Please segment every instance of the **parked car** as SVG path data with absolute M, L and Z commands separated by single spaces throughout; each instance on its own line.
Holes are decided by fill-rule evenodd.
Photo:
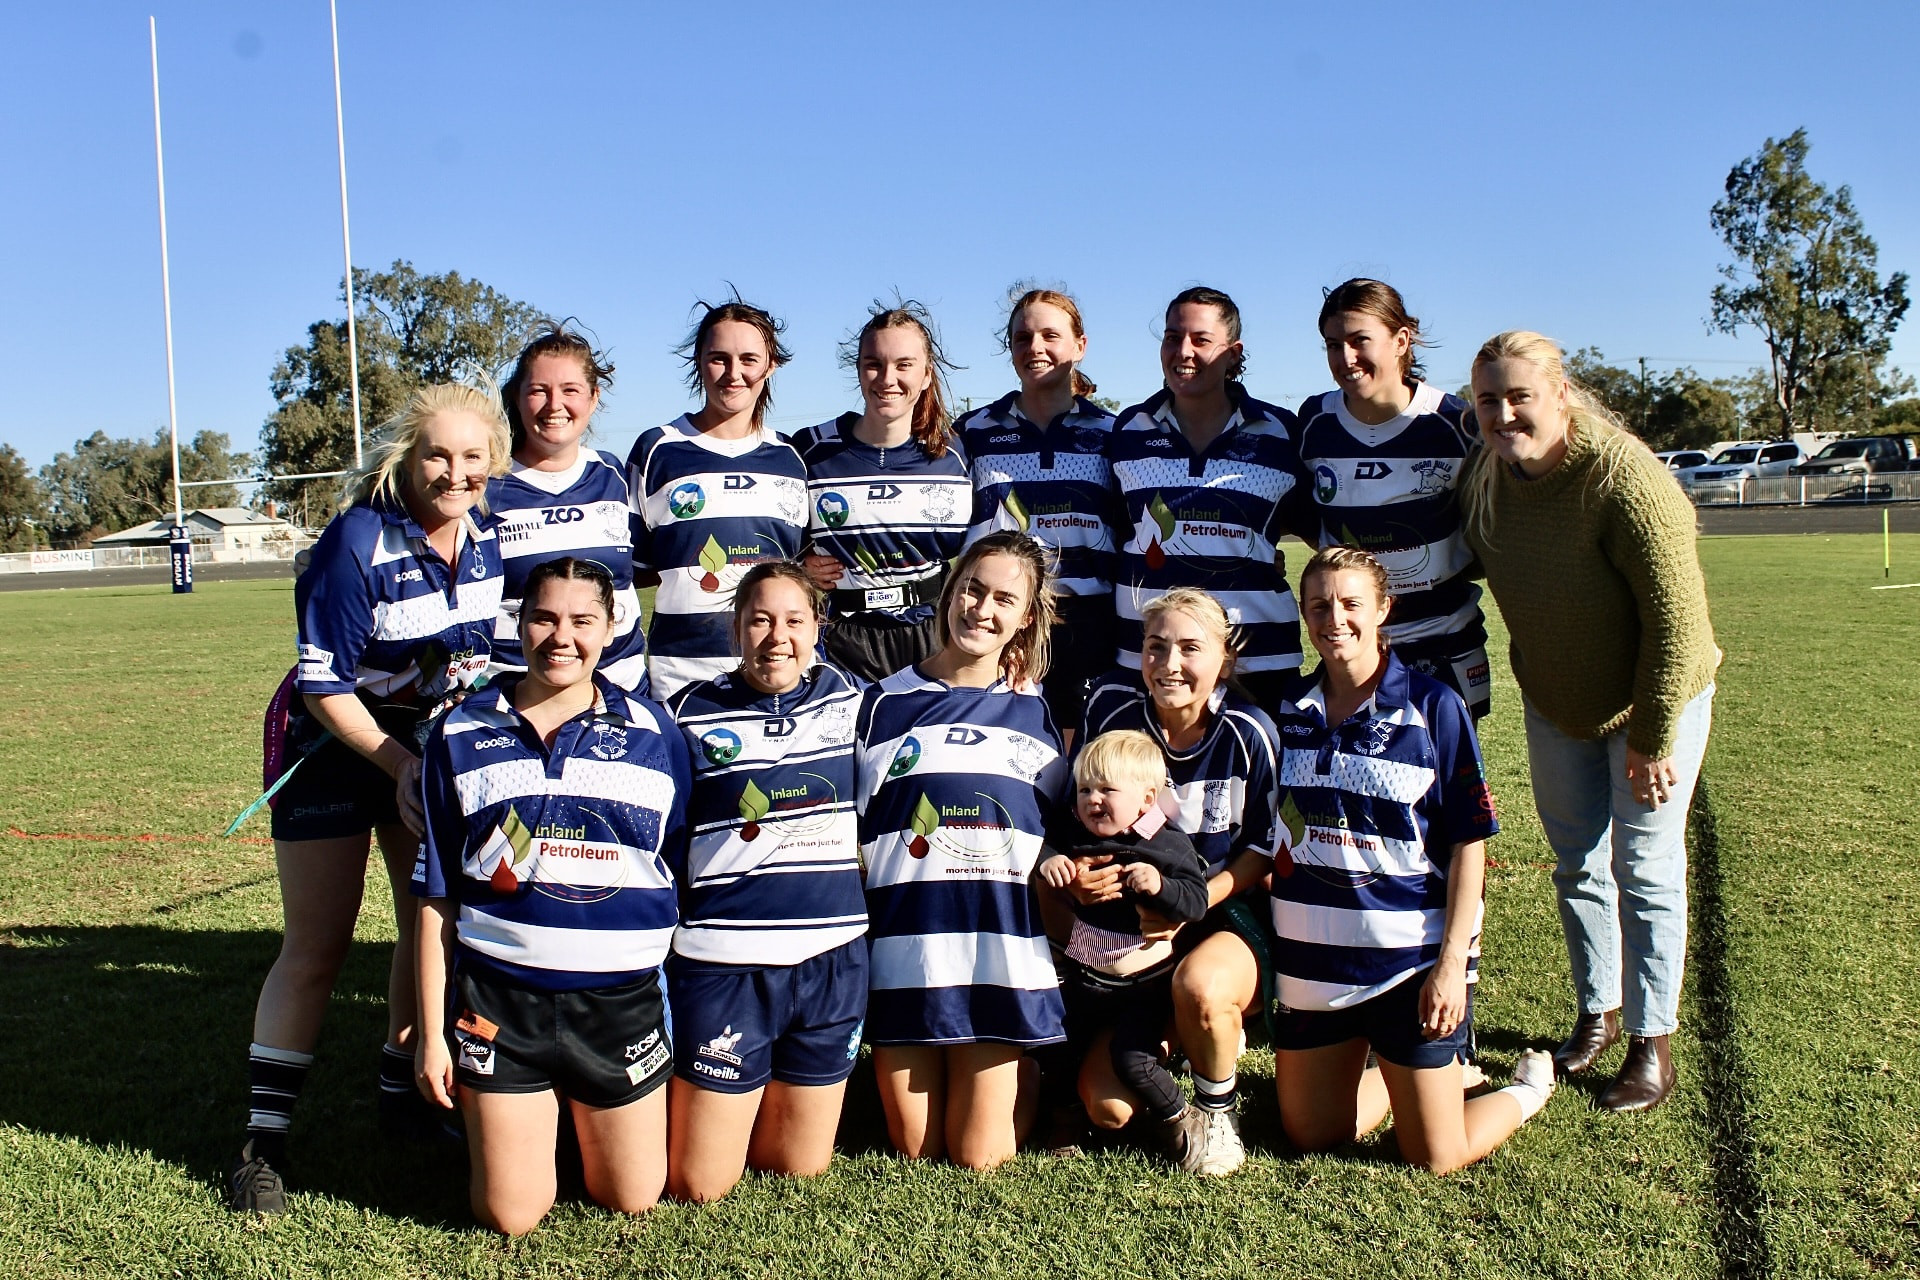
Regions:
M 1791 474 L 1797 476 L 1831 476 L 1849 474 L 1864 474 L 1915 469 L 1917 461 L 1913 438 L 1905 436 L 1869 436 L 1832 441 L 1812 458 L 1790 469 Z
M 1710 455 L 1704 451 L 1695 449 L 1682 449 L 1656 452 L 1655 456 L 1663 461 L 1671 472 L 1706 464 L 1710 461 Z
M 1736 443 L 1725 448 L 1708 463 L 1677 471 L 1676 477 L 1689 494 L 1698 497 L 1704 492 L 1725 490 L 1738 493 L 1746 482 L 1786 476 L 1792 467 L 1805 461 L 1807 456 L 1800 445 L 1791 441 Z

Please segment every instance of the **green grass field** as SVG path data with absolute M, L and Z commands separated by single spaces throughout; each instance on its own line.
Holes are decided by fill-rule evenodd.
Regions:
M 1910 850 L 1920 813 L 1920 665 L 1913 656 L 1920 591 L 1881 591 L 1878 538 L 1780 538 L 1703 541 L 1716 627 L 1726 657 L 1695 833 L 1692 950 L 1675 1098 L 1648 1117 L 1619 1118 L 1594 1110 L 1595 1083 L 1563 1088 L 1539 1117 L 1486 1163 L 1442 1181 L 1401 1170 L 1379 1137 L 1328 1157 L 1298 1158 L 1278 1135 L 1268 1053 L 1248 1054 L 1247 1170 L 1206 1185 L 1120 1152 L 1064 1161 L 1025 1156 L 987 1176 L 908 1164 L 886 1153 L 870 1085 L 857 1078 L 834 1169 L 807 1184 L 751 1177 L 724 1203 L 621 1220 L 575 1200 L 530 1239 L 507 1244 L 471 1226 L 459 1157 L 384 1145 L 375 1132 L 372 1088 L 392 923 L 376 877 L 294 1133 L 299 1191 L 286 1218 L 264 1223 L 227 1214 L 216 1187 L 241 1134 L 251 1005 L 277 944 L 278 900 L 263 818 L 229 841 L 215 833 L 258 789 L 259 709 L 291 658 L 291 583 L 208 584 L 178 600 L 160 588 L 0 594 L 0 1144 L 0 1275 L 231 1276 L 348 1275 L 1038 1275 L 1721 1276 L 1920 1274 L 1920 882 Z M 1493 1074 L 1562 1033 L 1573 1008 L 1545 848 L 1531 810 L 1517 695 L 1499 661 L 1500 682 L 1484 742 L 1506 831 L 1495 841 L 1477 1025 Z M 1895 563 L 1920 578 L 1920 535 L 1895 539 Z

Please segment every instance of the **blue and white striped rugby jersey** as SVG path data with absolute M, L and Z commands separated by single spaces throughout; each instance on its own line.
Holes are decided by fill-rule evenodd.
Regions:
M 940 1044 L 985 1041 L 1038 1045 L 1063 1039 L 1064 1008 L 1030 877 L 1041 851 L 1046 817 L 1066 789 L 1066 763 L 1044 699 L 997 683 L 985 689 L 948 686 L 909 667 L 868 688 L 857 725 L 860 840 L 866 866 L 872 985 L 866 1031 L 875 1044 Z
M 734 588 L 751 565 L 768 560 L 797 558 L 807 529 L 806 471 L 795 448 L 768 428 L 741 440 L 714 440 L 684 416 L 642 434 L 629 454 L 628 475 L 632 495 L 634 564 L 660 573 L 648 638 L 652 694 L 663 699 L 690 682 L 718 676 L 736 666 L 730 633 Z
M 1106 450 L 1115 417 L 1085 398 L 1076 398 L 1072 409 L 1042 427 L 1020 413 L 1016 391 L 960 419 L 955 425 L 969 458 L 973 492 L 972 523 L 965 538 L 967 545 L 995 531 L 1016 530 L 1028 533 L 1047 548 L 1056 589 L 1066 595 L 1087 596 L 1111 593 L 1115 566 L 1113 525 L 1119 517 Z
M 851 434 L 860 415 L 852 412 L 797 433 L 793 442 L 804 460 L 810 507 L 809 535 L 814 549 L 839 560 L 845 568 L 838 588 L 867 592 L 867 609 L 905 622 L 922 622 L 934 613 L 933 603 L 913 604 L 903 585 L 938 575 L 959 552 L 967 532 L 972 502 L 967 456 L 957 439 L 938 460 L 913 441 L 889 448 L 869 446 Z
M 1277 733 L 1268 715 L 1239 693 L 1223 686 L 1216 689 L 1210 701 L 1212 720 L 1198 744 L 1181 751 L 1170 749 L 1139 672 L 1117 671 L 1096 682 L 1089 691 L 1079 747 L 1108 731 L 1128 729 L 1146 732 L 1157 742 L 1167 762 L 1170 792 L 1178 811 L 1174 819 L 1207 863 L 1209 877 L 1219 873 L 1249 848 L 1268 855 L 1274 850 L 1278 768 Z
M 1465 648 L 1485 643 L 1484 617 L 1479 607 L 1480 589 L 1467 575 L 1474 556 L 1466 543 L 1457 485 L 1479 441 L 1467 403 L 1424 382 L 1415 385 L 1412 402 L 1403 414 L 1377 427 L 1361 423 L 1351 415 L 1338 389 L 1307 399 L 1300 412 L 1300 451 L 1321 520 L 1318 546 L 1347 545 L 1371 551 L 1386 569 L 1394 606 L 1386 630 L 1392 640 L 1406 642 L 1455 635 Z
M 1301 660 L 1297 605 L 1285 575 L 1274 564 L 1276 540 L 1290 531 L 1310 542 L 1319 530 L 1296 447 L 1298 425 L 1290 412 L 1237 393 L 1234 417 L 1203 452 L 1195 454 L 1173 414 L 1171 392 L 1165 391 L 1123 412 L 1111 437 L 1110 459 L 1124 510 L 1115 600 L 1120 632 L 1118 662 L 1136 669 L 1140 666 L 1143 606 L 1174 586 L 1205 589 L 1221 603 L 1242 637 L 1238 669 L 1249 673 L 1295 669 Z
M 684 866 L 690 766 L 683 737 L 658 706 L 596 676 L 596 705 L 559 728 L 550 752 L 509 701 L 516 676 L 482 690 L 455 707 L 433 731 L 422 763 L 427 828 L 411 880 L 416 896 L 455 902 L 456 964 L 545 991 L 613 987 L 642 977 L 663 962 L 677 921 L 675 870 Z
M 1407 668 L 1389 651 L 1386 671 L 1371 701 L 1340 725 L 1328 727 L 1319 671 L 1301 678 L 1280 712 L 1283 851 L 1276 853 L 1270 893 L 1279 1000 L 1293 1009 L 1322 1010 L 1355 1006 L 1436 964 L 1444 934 L 1448 873 L 1454 846 L 1491 837 L 1499 830 L 1468 709 L 1456 693 L 1438 680 Z M 1483 906 L 1475 903 L 1474 939 L 1466 979 L 1476 981 Z
M 352 506 L 331 521 L 314 547 L 308 568 L 295 583 L 299 665 L 295 685 L 302 694 L 321 695 L 360 692 L 375 700 L 428 707 L 450 690 L 470 685 L 487 667 L 503 587 L 499 545 L 490 524 L 463 517 L 459 549 L 451 565 L 432 549 L 421 526 L 400 505 L 376 502 Z
M 494 514 L 505 574 L 502 605 L 494 633 L 492 664 L 495 671 L 524 671 L 525 663 L 518 636 L 519 611 L 527 576 L 537 564 L 569 555 L 603 564 L 613 579 L 615 636 L 603 650 L 596 670 L 624 688 L 634 689 L 644 673 L 645 649 L 638 598 L 633 586 L 628 491 L 625 474 L 615 457 L 599 450 L 581 449 L 574 465 L 557 472 L 540 471 L 515 461 L 506 475 L 496 477 L 489 483 L 488 504 Z
M 667 703 L 686 738 L 695 775 L 689 809 L 690 842 L 682 890 L 682 919 L 672 947 L 683 956 L 702 961 L 746 965 L 793 965 L 861 937 L 867 929 L 855 804 L 855 724 L 864 684 L 841 668 L 822 661 L 786 694 L 764 694 L 733 673 L 685 687 Z

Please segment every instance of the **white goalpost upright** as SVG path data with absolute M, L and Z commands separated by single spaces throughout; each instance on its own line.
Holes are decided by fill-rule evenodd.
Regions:
M 279 475 L 262 474 L 193 481 L 181 480 L 162 131 L 156 19 L 149 15 L 149 28 L 161 269 L 173 507 L 169 544 L 174 592 L 183 593 L 192 591 L 192 543 L 185 521 L 183 489 L 331 478 L 351 474 L 343 470 L 317 471 Z M 364 464 L 363 421 L 359 380 L 356 305 L 352 258 L 336 0 L 329 0 L 329 8 L 345 291 L 351 413 L 353 421 L 354 470 Z
M 181 492 L 173 334 L 171 319 L 170 279 L 157 48 L 157 29 L 154 17 L 150 15 L 149 24 L 159 221 L 169 425 L 174 503 L 174 520 L 169 532 L 173 587 L 175 594 L 192 592 L 191 543 L 185 526 Z
M 337 142 L 347 317 L 351 402 L 354 430 L 354 464 L 357 471 L 363 464 L 362 422 L 358 376 L 356 310 L 352 265 L 345 147 L 336 0 L 329 0 L 330 26 L 332 39 L 333 75 L 336 115 L 336 136 Z

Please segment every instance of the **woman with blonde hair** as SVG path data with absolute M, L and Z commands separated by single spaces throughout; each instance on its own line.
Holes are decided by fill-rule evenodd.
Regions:
M 1176 826 L 1192 840 L 1207 869 L 1206 915 L 1181 927 L 1143 912 L 1143 934 L 1173 937 L 1180 960 L 1173 976 L 1175 1039 L 1191 1065 L 1202 1132 L 1181 1165 L 1202 1176 L 1227 1176 L 1245 1162 L 1235 1099 L 1244 1020 L 1259 1010 L 1271 980 L 1266 911 L 1259 894 L 1274 848 L 1278 736 L 1270 717 L 1238 686 L 1239 639 L 1221 603 L 1203 590 L 1183 586 L 1157 597 L 1142 608 L 1142 671 L 1114 671 L 1089 691 L 1081 741 L 1121 728 L 1145 731 L 1161 747 L 1170 783 L 1165 794 Z M 1081 1068 L 1081 1095 L 1094 1125 L 1116 1131 L 1142 1112 L 1163 1129 L 1178 1121 L 1184 1103 L 1176 1094 L 1144 1099 L 1118 1078 L 1103 1041 L 1095 1040 Z M 1121 866 L 1084 859 L 1070 891 L 1083 905 L 1121 897 Z
M 1559 862 L 1554 876 L 1579 1006 L 1575 1027 L 1554 1058 L 1568 1076 L 1589 1070 L 1624 1030 L 1630 1040 L 1625 1062 L 1598 1103 L 1614 1111 L 1641 1111 L 1664 1101 L 1676 1077 L 1668 1039 L 1676 1027 L 1686 941 L 1686 819 L 1709 733 L 1718 653 L 1695 548 L 1695 513 L 1660 462 L 1565 373 L 1561 349 L 1537 332 L 1507 331 L 1488 340 L 1472 362 L 1474 406 L 1485 448 L 1463 487 L 1468 533 L 1510 632 L 1510 660 L 1523 695 L 1535 806 Z
M 986 1168 L 1011 1158 L 1034 1117 L 1036 1081 L 1024 1051 L 1063 1040 L 1064 1007 L 1030 879 L 1039 860 L 1047 817 L 1064 793 L 1067 773 L 1058 732 L 1035 686 L 1046 677 L 1052 604 L 1043 548 L 1024 533 L 998 532 L 981 539 L 959 557 L 937 604 L 937 651 L 867 690 L 856 728 L 857 803 L 870 924 L 871 984 L 866 1027 L 890 1139 L 909 1158 L 945 1158 L 967 1167 Z
M 467 688 L 486 669 L 503 585 L 499 543 L 484 517 L 487 480 L 506 471 L 510 432 L 498 400 L 468 386 L 436 385 L 416 390 L 346 490 L 344 508 L 323 533 L 295 586 L 299 660 L 269 708 L 267 781 L 291 774 L 275 796 L 272 825 L 285 923 L 283 945 L 258 998 L 249 1065 L 251 1112 L 246 1145 L 228 1183 L 230 1205 L 240 1211 L 283 1213 L 287 1135 L 292 1109 L 306 1077 L 333 984 L 346 955 L 361 901 L 371 835 L 378 838 L 394 897 L 398 938 L 390 971 L 387 1036 L 380 1069 L 382 1123 L 390 1132 L 417 1128 L 421 1104 L 412 1087 L 414 913 L 406 895 L 422 825 L 419 754 L 430 714 L 443 700 Z

